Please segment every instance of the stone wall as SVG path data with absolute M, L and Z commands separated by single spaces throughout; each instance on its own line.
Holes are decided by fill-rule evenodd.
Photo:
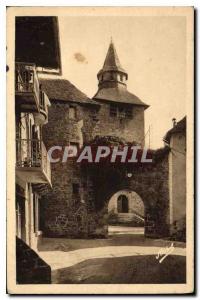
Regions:
M 101 107 L 98 113 L 99 122 L 98 122 L 97 126 L 101 136 L 107 135 L 108 136 L 116 136 L 119 138 L 125 139 L 128 142 L 132 142 L 134 141 L 138 143 L 143 145 L 144 143 L 144 108 L 139 106 L 133 106 L 133 115 L 132 119 L 121 119 L 117 117 L 111 117 L 110 114 L 110 106 L 109 102 L 104 101 L 106 102 L 99 101 L 99 103 L 101 103 Z
M 49 188 L 45 193 L 41 202 L 42 212 L 45 222 L 43 222 L 42 230 L 45 236 L 64 236 L 83 237 L 88 235 L 88 231 L 92 222 L 89 222 L 90 216 L 90 212 L 94 208 L 92 207 L 93 191 L 91 188 L 89 179 L 87 178 L 86 174 L 82 174 L 81 167 L 72 159 L 64 163 L 60 162 L 51 164 L 52 182 L 52 189 Z M 53 102 L 49 110 L 49 122 L 43 128 L 43 136 L 47 149 L 54 145 L 66 146 L 71 142 L 76 142 L 81 144 L 82 140 L 86 143 L 93 139 L 93 131 L 96 125 L 95 117 L 95 110 L 93 106 L 88 107 L 86 106 L 76 105 L 76 119 L 74 120 L 69 119 L 69 104 L 56 102 Z M 77 125 L 81 123 L 81 127 Z
M 177 132 L 172 135 L 170 141 L 170 146 L 172 149 L 169 155 L 169 166 L 170 170 L 169 174 L 170 198 L 170 216 L 171 234 L 174 236 L 179 235 L 177 236 L 182 236 L 181 240 L 185 240 L 186 230 L 186 137 L 185 132 Z

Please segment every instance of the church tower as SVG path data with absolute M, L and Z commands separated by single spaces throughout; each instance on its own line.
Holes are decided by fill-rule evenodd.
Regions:
M 144 146 L 144 110 L 149 107 L 136 96 L 127 90 L 127 85 L 128 75 L 121 65 L 113 42 L 111 40 L 103 67 L 97 74 L 98 82 L 98 90 L 93 99 L 98 102 L 101 106 L 99 113 L 99 132 L 104 136 L 115 136 L 124 139 L 128 142 L 135 142 Z

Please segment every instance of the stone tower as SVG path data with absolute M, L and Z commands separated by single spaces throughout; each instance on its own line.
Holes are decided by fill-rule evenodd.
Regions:
M 144 110 L 149 107 L 136 96 L 127 90 L 127 85 L 128 75 L 121 65 L 113 42 L 111 40 L 103 67 L 97 74 L 98 82 L 98 90 L 93 99 L 101 105 L 98 115 L 99 121 L 99 129 L 100 135 L 111 136 L 116 136 L 124 139 L 128 142 L 135 142 L 142 145 L 144 144 Z

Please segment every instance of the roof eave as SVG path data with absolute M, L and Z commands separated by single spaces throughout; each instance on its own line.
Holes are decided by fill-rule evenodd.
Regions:
M 62 99 L 54 98 L 50 98 L 49 97 L 50 101 L 55 101 L 65 103 L 72 103 L 72 104 L 74 103 L 82 105 L 87 105 L 98 106 L 99 108 L 100 104 L 96 102 L 95 102 L 93 99 L 94 103 L 90 102 L 84 102 L 81 100 L 74 100 Z
M 113 102 L 122 104 L 124 104 L 122 103 L 131 105 L 136 106 L 142 106 L 144 107 L 144 111 L 145 110 L 151 106 L 144 103 L 139 103 L 123 102 L 116 100 L 107 99 L 96 97 L 97 93 L 92 99 L 96 100 L 94 101 L 99 101 L 103 100 L 101 101 L 111 102 L 111 103 Z

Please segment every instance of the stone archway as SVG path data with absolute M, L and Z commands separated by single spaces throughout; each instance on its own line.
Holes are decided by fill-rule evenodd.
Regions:
M 97 222 L 96 227 L 98 228 L 98 232 L 102 232 L 103 236 L 108 231 L 107 220 L 107 209 L 110 198 L 116 193 L 121 190 L 128 190 L 133 191 L 139 195 L 144 203 L 145 211 L 144 217 L 145 219 L 145 228 L 144 233 L 146 237 L 159 237 L 168 236 L 169 232 L 169 201 L 168 178 L 168 174 L 165 167 L 165 163 L 158 165 L 151 169 L 139 168 L 133 168 L 127 171 L 126 166 L 120 165 L 115 166 L 111 165 L 106 166 L 99 171 L 100 167 L 96 166 L 90 173 L 92 180 L 94 194 L 93 195 L 93 203 L 97 218 Z
M 121 190 L 128 190 L 133 191 L 139 195 L 144 203 L 145 211 L 144 217 L 145 219 L 145 237 L 164 237 L 169 235 L 170 224 L 169 211 L 169 182 L 168 155 L 166 155 L 166 149 L 156 151 L 152 151 L 153 160 L 152 164 L 138 163 L 131 164 L 118 162 L 112 163 L 106 160 L 98 164 L 82 164 L 82 173 L 87 175 L 90 191 L 90 195 L 88 195 L 88 201 L 91 207 L 90 212 L 92 222 L 89 222 L 89 226 L 93 229 L 88 231 L 90 235 L 91 233 L 96 236 L 106 236 L 107 228 L 107 209 L 110 198 L 116 193 Z M 120 141 L 116 138 L 111 140 L 109 137 L 103 137 L 94 141 L 93 145 L 107 145 L 111 146 L 116 145 L 122 145 L 124 141 Z
M 131 233 L 131 234 L 135 233 L 144 234 L 145 220 L 145 209 L 143 201 L 141 197 L 135 192 L 131 190 L 125 189 L 127 190 L 121 190 L 113 194 L 108 203 L 108 219 L 107 217 L 108 223 L 108 231 L 110 234 L 114 233 Z

